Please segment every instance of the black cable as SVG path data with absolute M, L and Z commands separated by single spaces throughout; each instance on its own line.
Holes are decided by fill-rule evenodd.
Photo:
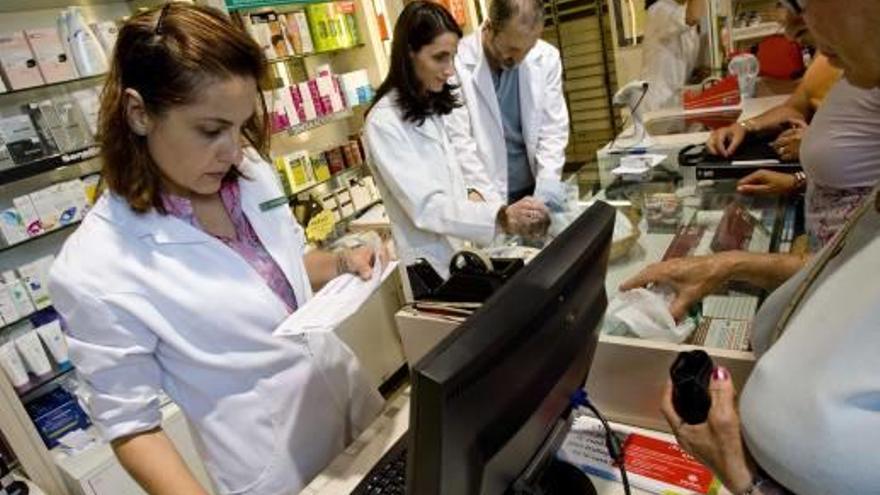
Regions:
M 618 466 L 620 473 L 625 495 L 631 495 L 630 486 L 625 465 L 625 453 L 618 439 L 614 434 L 607 421 L 595 405 L 590 400 L 585 390 L 580 390 L 572 396 L 571 403 L 577 407 L 582 406 L 587 407 L 601 423 L 605 431 L 605 439 L 606 447 L 611 457 Z
M 602 424 L 606 434 L 606 446 L 612 458 L 618 466 L 620 472 L 625 495 L 630 495 L 630 487 L 627 472 L 625 466 L 625 455 L 624 451 L 605 418 L 593 404 L 588 399 L 585 405 L 599 420 Z
M 637 102 L 631 110 L 629 115 L 625 118 L 623 123 L 615 133 L 613 138 L 608 148 L 609 152 L 612 151 L 618 137 L 623 131 L 628 123 L 631 117 L 638 109 L 647 93 L 648 89 L 648 85 L 646 83 L 643 88 L 642 93 L 640 97 Z

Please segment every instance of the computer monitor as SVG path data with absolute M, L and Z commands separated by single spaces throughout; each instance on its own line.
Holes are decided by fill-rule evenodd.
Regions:
M 412 394 L 407 469 L 407 493 L 421 495 L 493 495 L 506 493 L 517 482 L 530 482 L 529 472 L 539 471 L 543 462 L 553 456 L 567 430 L 572 395 L 584 386 L 598 339 L 598 331 L 607 303 L 604 284 L 614 220 L 614 208 L 597 201 L 458 328 L 413 367 Z

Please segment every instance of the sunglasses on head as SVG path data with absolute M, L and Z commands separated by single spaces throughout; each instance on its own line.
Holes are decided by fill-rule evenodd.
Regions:
M 779 3 L 780 4 L 791 11 L 794 15 L 802 15 L 805 7 L 806 7 L 807 0 L 780 0 Z

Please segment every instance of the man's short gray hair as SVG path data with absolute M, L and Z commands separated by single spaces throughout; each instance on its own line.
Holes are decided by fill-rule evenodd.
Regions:
M 488 18 L 493 27 L 496 31 L 500 31 L 504 29 L 511 20 L 518 20 L 522 25 L 533 26 L 543 22 L 544 6 L 544 0 L 492 0 L 489 6 Z

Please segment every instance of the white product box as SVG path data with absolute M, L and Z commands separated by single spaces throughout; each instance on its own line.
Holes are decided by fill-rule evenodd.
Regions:
M 118 27 L 114 21 L 102 21 L 100 22 L 90 24 L 91 29 L 95 34 L 105 53 L 109 58 L 113 52 L 119 32 Z
M 28 237 L 22 221 L 21 215 L 15 207 L 0 211 L 0 230 L 7 245 L 12 245 L 24 241 Z
M 0 35 L 0 63 L 2 67 L 6 82 L 10 89 L 19 89 L 42 85 L 44 81 L 37 64 L 35 57 L 22 31 L 8 32 Z
M 22 315 L 17 310 L 10 292 L 4 288 L 0 289 L 0 318 L 2 318 L 4 324 L 9 324 L 18 320 Z
M 53 102 L 60 123 L 63 127 L 71 150 L 78 150 L 86 148 L 93 144 L 91 125 L 78 104 L 74 99 L 67 96 L 56 97 Z M 93 104 L 98 105 L 97 99 Z
M 39 70 L 46 83 L 52 83 L 75 79 L 77 75 L 73 62 L 65 52 L 62 42 L 55 27 L 29 29 L 24 31 L 27 41 L 36 59 Z
M 302 44 L 303 52 L 306 54 L 314 52 L 314 46 L 306 14 L 302 11 L 291 13 L 298 27 Z
M 280 100 L 284 108 L 290 124 L 290 126 L 295 126 L 301 123 L 298 112 L 294 103 L 293 97 L 290 92 L 289 88 L 285 87 L 278 91 L 277 92 L 277 96 Z
M 94 88 L 72 91 L 72 95 L 86 121 L 90 134 L 93 136 L 97 134 L 97 129 L 99 106 L 99 95 Z
M 29 196 L 39 218 L 40 223 L 44 231 L 50 231 L 58 228 L 61 213 L 56 207 L 55 198 L 58 194 L 55 186 L 53 186 L 33 192 Z
M 22 223 L 24 226 L 26 234 L 30 237 L 33 237 L 39 235 L 44 232 L 39 216 L 29 196 L 25 195 L 13 199 L 13 204 L 21 216 Z
M 325 107 L 329 105 L 329 113 L 335 113 L 340 112 L 345 110 L 345 106 L 341 95 L 338 90 L 333 78 L 334 77 L 330 74 L 317 77 L 318 90 L 323 102 L 325 102 Z
M 75 209 L 74 214 L 69 222 L 74 222 L 80 220 L 84 217 L 89 205 L 86 193 L 86 185 L 82 180 L 77 179 L 62 184 L 63 193 L 66 198 L 69 205 Z M 62 224 L 64 224 L 66 219 L 62 213 Z
M 36 311 L 28 292 L 24 284 L 21 280 L 14 276 L 14 273 L 10 271 L 11 278 L 6 278 L 5 289 L 10 294 L 18 314 L 22 316 L 29 315 Z
M 31 263 L 20 266 L 17 270 L 27 290 L 34 305 L 38 309 L 43 309 L 51 305 L 51 299 L 48 291 L 49 269 L 54 261 L 54 256 L 50 256 L 36 260 Z

